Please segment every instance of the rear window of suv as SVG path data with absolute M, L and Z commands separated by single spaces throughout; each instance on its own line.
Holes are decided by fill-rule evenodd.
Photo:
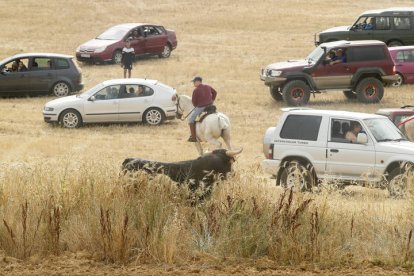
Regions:
M 382 60 L 386 59 L 386 58 L 383 47 L 351 47 L 347 49 L 347 62 L 358 62 L 365 61 Z
M 322 117 L 321 116 L 299 115 L 289 115 L 286 119 L 281 131 L 280 138 L 290 139 L 316 141 L 318 137 L 319 130 Z

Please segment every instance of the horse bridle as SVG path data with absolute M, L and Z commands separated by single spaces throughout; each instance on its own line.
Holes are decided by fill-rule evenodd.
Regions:
M 177 107 L 176 116 L 177 118 L 183 121 L 190 115 L 195 108 L 195 107 L 183 118 L 182 118 L 184 111 L 181 107 L 179 102 L 180 100 L 180 99 L 178 96 L 177 98 L 176 109 Z M 178 112 L 180 111 L 181 113 Z

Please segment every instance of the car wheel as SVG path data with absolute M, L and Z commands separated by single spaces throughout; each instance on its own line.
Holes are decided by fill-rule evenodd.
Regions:
M 407 174 L 404 169 L 405 168 L 397 167 L 392 170 L 389 174 L 387 178 L 388 182 L 387 188 L 391 197 L 400 198 L 405 197 L 407 190 L 408 179 Z
M 393 87 L 399 87 L 404 83 L 404 79 L 402 75 L 399 73 L 397 73 L 398 78 L 397 81 L 392 84 Z
M 390 47 L 395 47 L 404 45 L 400 42 L 401 41 L 395 40 L 388 42 L 387 46 Z
M 283 98 L 287 103 L 288 105 L 293 106 L 301 106 L 307 104 L 309 100 L 310 96 L 310 89 L 308 85 L 303 81 L 299 80 L 294 80 L 289 82 L 284 86 L 282 90 Z
M 384 88 L 382 82 L 376 78 L 372 77 L 362 79 L 357 85 L 356 88 L 356 92 L 358 100 L 365 103 L 375 103 L 379 102 L 382 98 L 384 93 Z
M 280 91 L 279 87 L 275 87 L 271 86 L 270 88 L 269 86 L 270 93 L 272 97 L 275 101 L 279 101 L 277 102 L 283 101 L 283 96 L 281 92 Z
M 171 54 L 171 48 L 167 43 L 164 47 L 163 51 L 162 52 L 159 56 L 159 57 L 164 58 L 168 58 Z
M 291 161 L 284 167 L 281 173 L 279 183 L 283 188 L 289 188 L 293 187 L 294 191 L 310 191 L 314 185 L 314 178 L 312 172 L 312 170 L 308 169 L 298 161 Z
M 57 96 L 58 97 L 68 96 L 71 91 L 71 89 L 69 85 L 65 82 L 60 81 L 53 85 L 52 90 L 53 95 Z
M 113 63 L 118 64 L 120 64 L 122 59 L 122 54 L 121 50 L 117 50 L 115 51 L 114 52 L 112 58 Z
M 356 93 L 354 91 L 350 90 L 346 90 L 344 91 L 343 92 L 343 93 L 347 99 L 356 99 L 357 97 Z
M 59 119 L 61 126 L 62 126 L 66 128 L 76 128 L 81 126 L 82 124 L 82 118 L 78 111 L 71 109 L 67 110 L 65 110 L 60 117 L 60 121 Z
M 151 108 L 146 111 L 145 112 L 143 116 L 143 121 L 147 124 L 155 126 L 160 125 L 164 120 L 164 114 L 160 109 L 156 108 Z

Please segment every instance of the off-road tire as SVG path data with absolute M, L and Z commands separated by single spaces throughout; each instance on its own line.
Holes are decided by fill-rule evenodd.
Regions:
M 376 103 L 380 101 L 383 97 L 384 93 L 384 87 L 381 81 L 374 77 L 368 77 L 359 81 L 355 89 L 357 97 L 358 100 L 364 103 Z
M 278 102 L 283 101 L 283 96 L 281 92 L 280 93 L 280 88 L 278 87 L 269 87 L 270 94 L 273 99 Z
M 308 85 L 303 81 L 299 80 L 292 80 L 284 85 L 282 92 L 284 101 L 290 106 L 302 106 L 307 104 L 310 98 L 310 89 Z
M 302 192 L 307 191 L 311 191 L 312 187 L 314 187 L 315 181 L 312 168 L 311 167 L 307 168 L 304 165 L 297 161 L 290 161 L 285 167 L 281 168 L 282 171 L 280 175 L 279 180 L 277 184 L 285 188 L 290 188 L 293 186 L 295 191 L 300 191 Z

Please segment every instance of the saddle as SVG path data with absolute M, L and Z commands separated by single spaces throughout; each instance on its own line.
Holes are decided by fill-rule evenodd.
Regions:
M 210 105 L 206 107 L 203 112 L 198 115 L 196 119 L 196 122 L 201 123 L 208 115 L 217 113 L 217 109 L 215 105 Z

